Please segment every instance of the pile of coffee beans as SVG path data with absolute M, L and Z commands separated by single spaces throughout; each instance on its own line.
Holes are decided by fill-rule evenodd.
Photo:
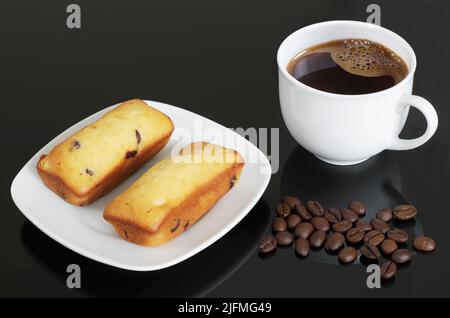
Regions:
M 406 246 L 409 236 L 407 232 L 401 229 L 393 227 L 393 221 L 400 222 L 411 220 L 417 215 L 417 209 L 411 205 L 400 205 L 393 208 L 385 208 L 376 213 L 376 217 L 368 221 L 362 219 L 366 213 L 366 208 L 363 203 L 356 201 L 349 202 L 347 208 L 339 209 L 333 207 L 325 208 L 317 201 L 308 201 L 305 206 L 297 197 L 287 196 L 276 206 L 276 216 L 272 222 L 272 235 L 265 236 L 260 243 L 259 248 L 260 253 L 264 254 L 272 252 L 279 246 L 288 246 L 293 244 L 296 253 L 302 257 L 307 257 L 312 249 L 318 249 L 323 248 L 331 254 L 336 254 L 340 263 L 346 264 L 354 262 L 359 257 L 369 262 L 378 262 L 381 266 L 381 277 L 386 280 L 394 277 L 397 271 L 397 265 L 410 262 L 413 254 Z M 412 247 L 421 252 L 430 252 L 435 250 L 436 245 L 433 239 L 425 236 L 420 236 L 413 239 Z

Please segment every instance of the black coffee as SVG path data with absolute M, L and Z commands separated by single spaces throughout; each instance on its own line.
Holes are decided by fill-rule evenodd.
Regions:
M 393 51 L 381 44 L 363 39 L 343 39 L 324 43 L 310 48 L 301 52 L 288 63 L 287 71 L 300 82 L 314 88 L 331 93 L 352 95 L 372 93 L 384 90 L 393 86 L 405 78 L 408 73 L 408 68 L 403 60 Z

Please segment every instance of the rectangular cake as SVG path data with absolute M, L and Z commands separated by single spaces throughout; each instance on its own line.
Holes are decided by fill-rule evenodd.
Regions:
M 156 154 L 167 144 L 174 128 L 172 121 L 164 114 L 158 110 L 148 105 L 142 100 L 134 99 L 122 103 L 95 122 L 85 127 L 56 146 L 46 155 L 42 156 L 37 165 L 38 172 L 45 184 L 52 190 L 68 202 L 77 205 L 87 205 L 102 196 L 121 182 Z
M 117 233 L 125 240 L 142 245 L 153 246 L 161 244 L 184 232 L 200 218 L 224 195 L 235 185 L 239 178 L 244 165 L 243 159 L 239 153 L 233 150 L 211 144 L 199 142 L 191 144 L 181 150 L 179 154 L 165 159 L 159 162 L 152 167 L 123 193 L 114 199 L 106 208 L 104 212 L 104 218 L 111 223 Z

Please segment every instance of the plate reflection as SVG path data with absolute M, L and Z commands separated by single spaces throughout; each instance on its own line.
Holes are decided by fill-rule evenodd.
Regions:
M 82 256 L 66 248 L 47 236 L 28 221 L 24 222 L 21 231 L 21 241 L 28 254 L 41 266 L 60 280 L 61 284 L 66 284 L 66 267 L 70 264 L 78 264 L 81 269 L 81 289 L 76 289 L 84 296 L 93 296 L 112 297 L 117 296 L 128 297 L 200 297 L 206 295 L 231 276 L 237 269 L 241 267 L 256 250 L 259 240 L 269 226 L 270 218 L 270 210 L 264 199 L 260 200 L 248 215 L 234 228 L 227 234 L 211 246 L 183 262 L 168 268 L 152 272 L 136 272 L 123 270 L 99 263 Z

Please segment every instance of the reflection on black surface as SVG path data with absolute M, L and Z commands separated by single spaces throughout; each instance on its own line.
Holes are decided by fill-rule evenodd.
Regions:
M 351 166 L 336 166 L 322 162 L 302 148 L 298 146 L 289 156 L 282 172 L 280 191 L 282 196 L 289 195 L 297 195 L 302 201 L 317 200 L 327 207 L 332 206 L 339 208 L 346 207 L 349 201 L 354 200 L 363 202 L 367 208 L 365 219 L 369 220 L 375 217 L 376 212 L 383 208 L 391 207 L 408 202 L 401 193 L 401 178 L 397 163 L 390 152 L 384 152 L 360 164 Z M 310 252 L 309 258 L 323 263 L 334 264 L 339 264 L 337 257 L 328 253 L 323 249 Z M 411 223 L 405 224 L 393 222 L 393 226 L 402 228 L 409 233 L 410 237 L 422 235 L 421 223 L 414 219 Z
M 264 260 L 265 259 L 269 259 L 273 257 L 277 254 L 277 248 L 267 253 L 258 253 L 258 257 Z M 278 248 L 282 249 L 284 247 L 279 246 Z
M 282 177 L 281 190 L 282 195 L 293 193 L 298 195 L 304 200 L 315 199 L 327 206 L 345 207 L 350 200 L 358 200 L 364 202 L 367 207 L 368 213 L 375 213 L 383 207 L 390 207 L 397 203 L 391 192 L 401 193 L 401 180 L 398 168 L 395 162 L 388 152 L 383 153 L 360 164 L 351 166 L 337 166 L 324 163 L 307 152 L 302 147 L 297 147 L 290 155 L 284 168 Z
M 388 288 L 394 285 L 395 281 L 395 276 L 391 278 L 386 280 L 387 279 L 382 279 L 381 282 L 381 286 L 384 288 Z
M 233 229 L 226 235 L 208 248 L 184 262 L 165 269 L 152 272 L 133 272 L 115 268 L 94 261 L 77 254 L 57 243 L 43 233 L 27 220 L 23 225 L 21 231 L 21 237 L 23 246 L 33 259 L 65 284 L 67 276 L 66 271 L 67 264 L 77 264 L 81 267 L 82 281 L 82 288 L 78 290 L 85 296 L 129 296 L 162 297 L 198 297 L 206 295 L 228 278 L 255 252 L 259 240 L 268 227 L 270 218 L 270 211 L 266 202 L 262 198 L 248 215 Z

